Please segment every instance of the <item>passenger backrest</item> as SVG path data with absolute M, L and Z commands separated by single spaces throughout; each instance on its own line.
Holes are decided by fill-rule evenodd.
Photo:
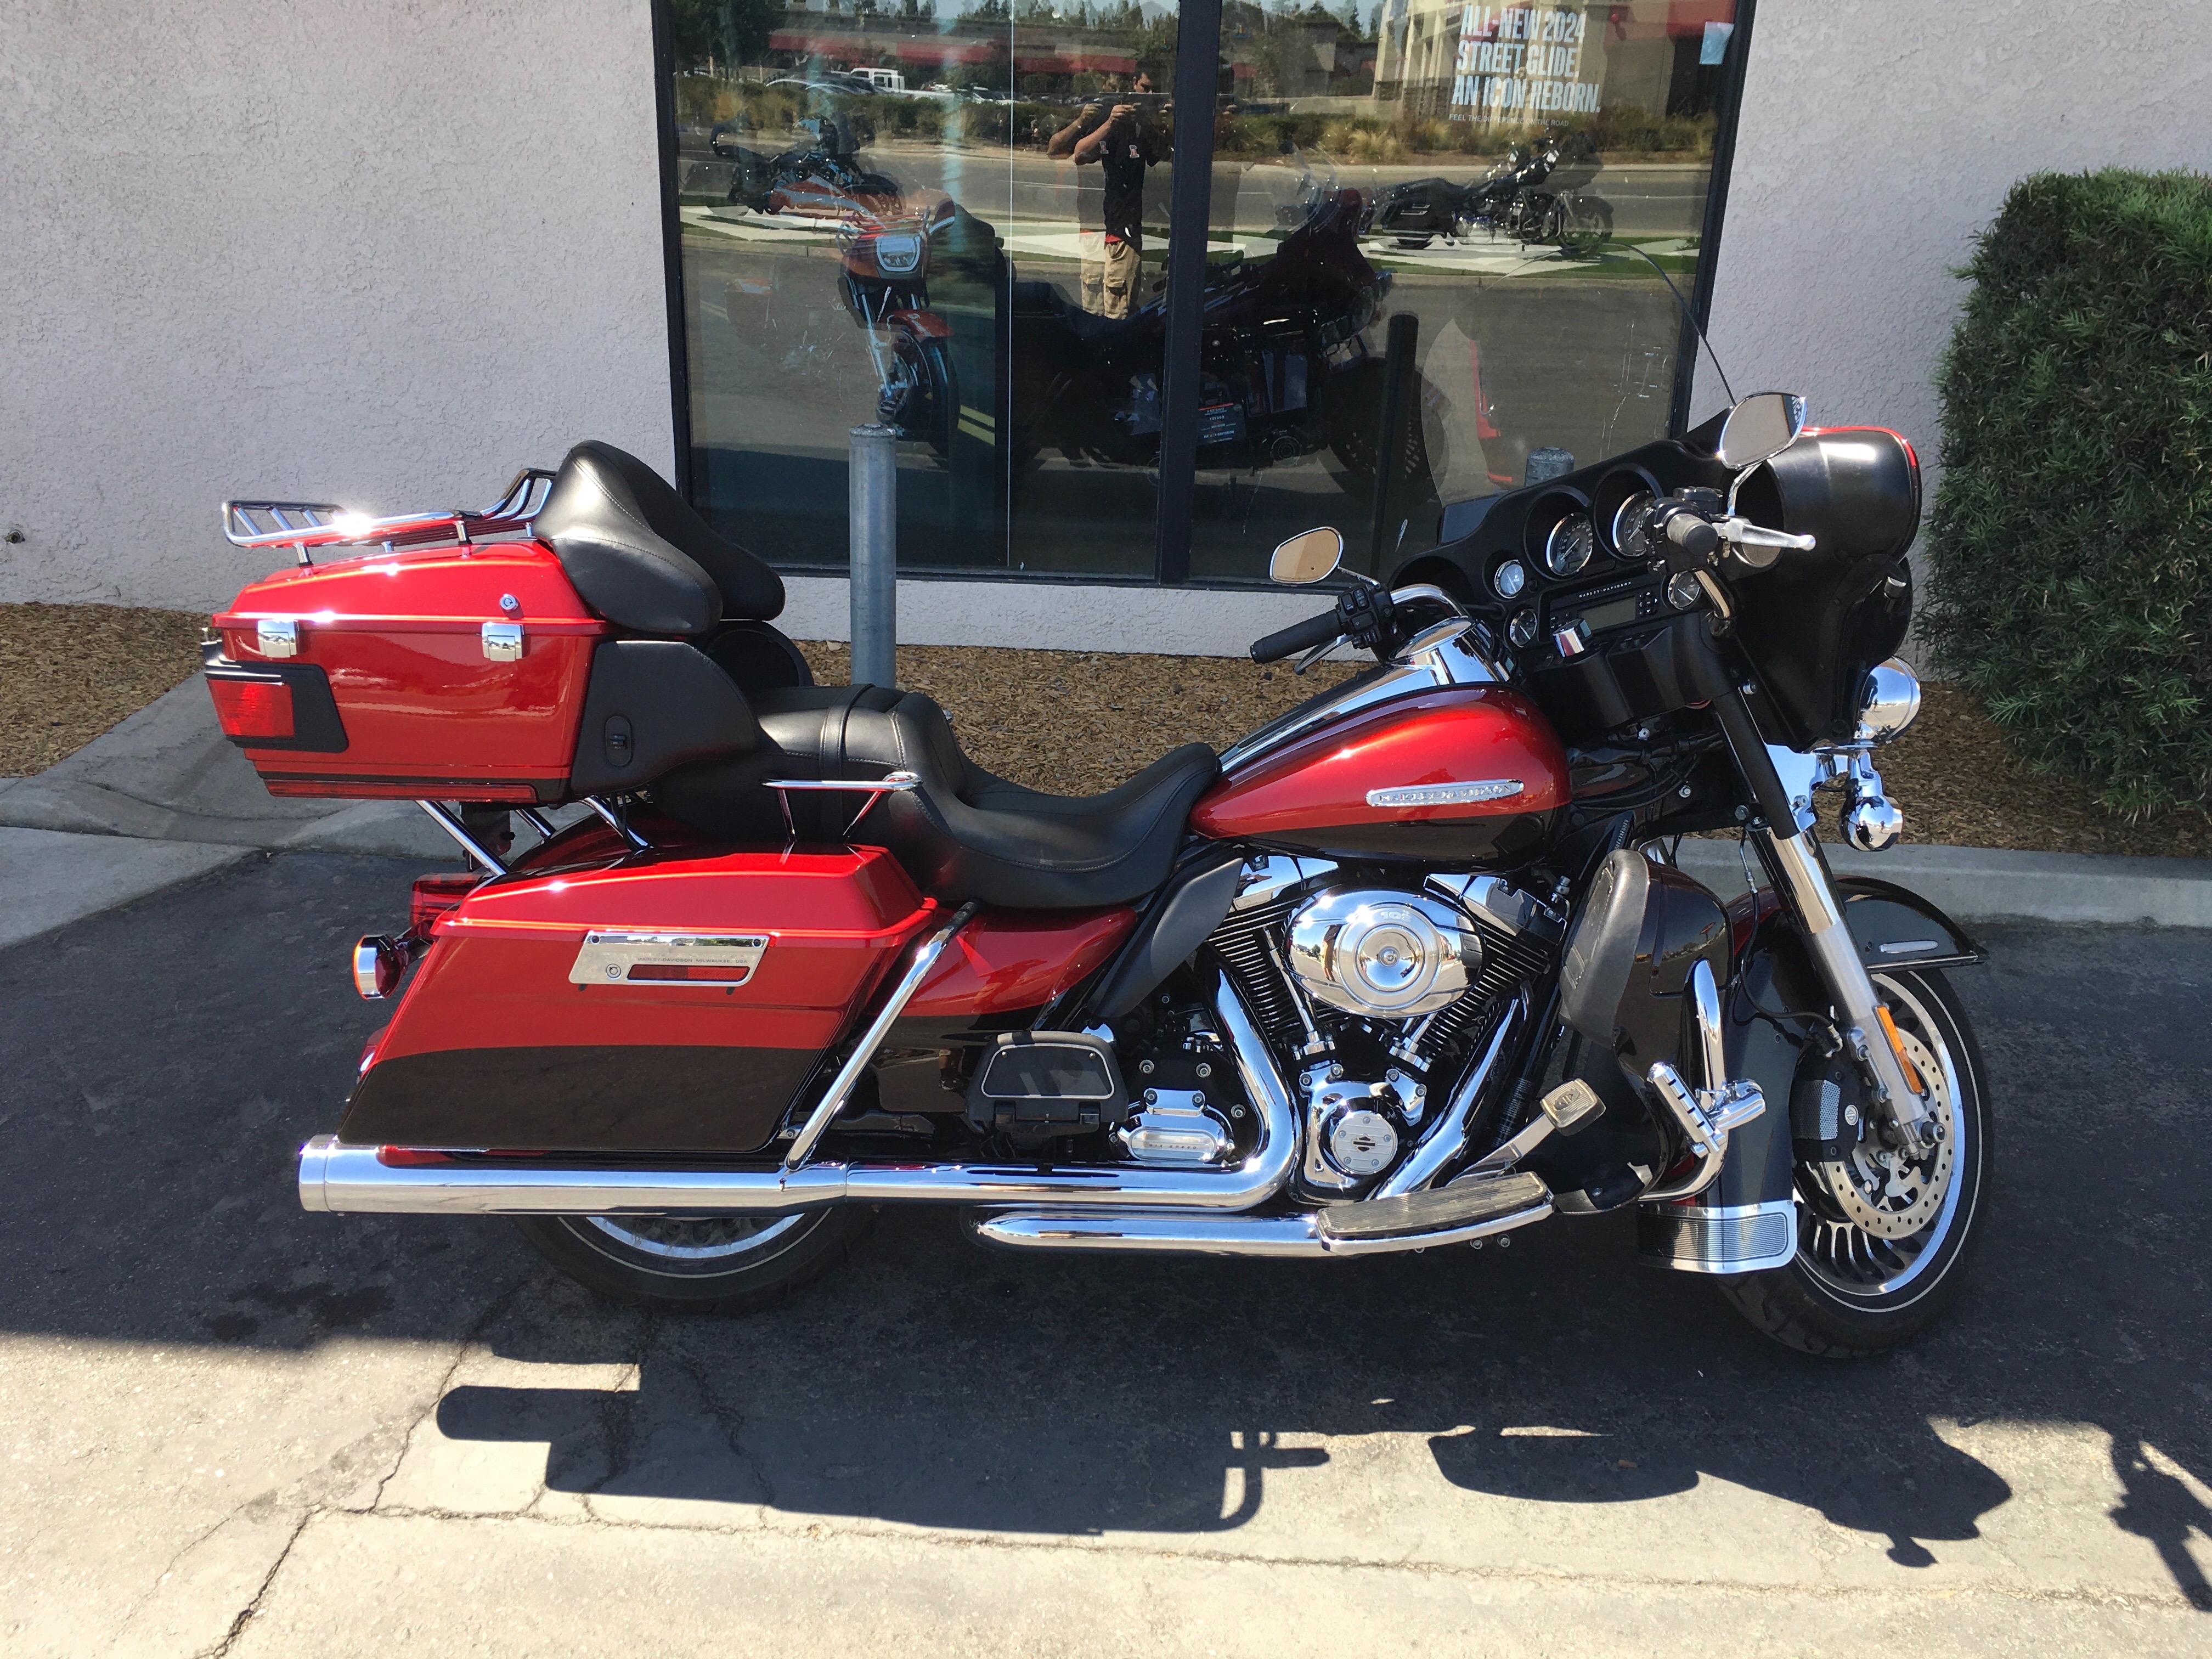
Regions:
M 742 548 L 716 534 L 659 475 L 635 457 L 604 442 L 577 444 L 564 460 L 534 526 L 534 533 L 554 548 L 581 598 L 617 626 L 647 633 L 691 635 L 705 633 L 724 617 L 766 619 L 781 612 L 783 587 L 775 572 Z

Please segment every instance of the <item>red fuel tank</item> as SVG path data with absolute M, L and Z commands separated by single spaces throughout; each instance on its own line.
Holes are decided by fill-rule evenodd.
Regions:
M 1517 693 L 1492 687 L 1451 687 L 1417 694 L 1358 713 L 1254 758 L 1224 777 L 1194 810 L 1191 827 L 1211 838 L 1251 840 L 1341 856 L 1509 861 L 1533 854 L 1552 836 L 1570 795 L 1567 761 L 1560 741 L 1534 705 Z

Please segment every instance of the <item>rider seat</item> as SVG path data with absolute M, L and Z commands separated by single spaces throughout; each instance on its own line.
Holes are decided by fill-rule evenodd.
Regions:
M 690 636 L 706 634 L 724 618 L 765 621 L 781 614 L 786 596 L 779 576 L 762 561 L 715 532 L 647 464 L 604 441 L 586 441 L 571 449 L 558 471 L 532 532 L 554 549 L 576 592 L 598 614 L 617 627 L 647 634 Z
M 898 769 L 919 775 L 917 789 L 880 798 L 853 838 L 889 848 L 923 892 L 948 903 L 973 899 L 1011 908 L 1073 908 L 1124 903 L 1156 890 L 1170 872 L 1193 805 L 1219 774 L 1217 755 L 1203 743 L 1181 746 L 1110 792 L 1088 798 L 1058 797 L 1028 789 L 988 773 L 964 755 L 940 706 L 921 694 L 868 686 L 785 688 L 752 695 L 763 741 L 748 752 L 696 761 L 664 775 L 653 791 L 662 809 L 718 840 L 842 840 L 867 798 L 863 793 L 789 792 L 790 829 L 767 779 L 877 778 Z

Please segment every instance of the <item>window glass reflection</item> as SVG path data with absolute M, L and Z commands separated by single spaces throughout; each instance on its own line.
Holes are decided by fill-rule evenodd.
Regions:
M 1429 0 L 1224 5 L 1212 108 L 1175 108 L 1178 14 L 1160 4 L 906 0 L 870 9 L 667 0 L 674 28 L 682 284 L 695 500 L 720 526 L 781 566 L 844 565 L 848 428 L 879 418 L 899 428 L 900 559 L 905 568 L 1149 576 L 1155 568 L 1172 172 L 1211 125 L 1212 178 L 1205 228 L 1186 252 L 1206 264 L 1189 568 L 1195 579 L 1260 580 L 1276 541 L 1318 523 L 1344 531 L 1352 562 L 1385 564 L 1434 543 L 1442 507 L 1663 434 L 1669 422 L 1682 325 L 1663 276 L 1692 291 L 1734 0 L 1633 0 L 1498 5 Z
M 1344 529 L 1354 559 L 1388 565 L 1435 542 L 1442 504 L 1480 495 L 1665 434 L 1670 416 L 1681 317 L 1661 270 L 1688 296 L 1694 277 L 1733 0 L 1632 0 L 1632 3 L 1491 5 L 1392 0 L 1368 9 L 1281 10 L 1231 0 L 1224 16 L 1209 258 L 1208 389 L 1191 559 L 1194 576 L 1254 576 L 1281 537 L 1318 522 Z M 1388 357 L 1393 319 L 1407 351 L 1395 376 Z
M 780 564 L 841 566 L 845 562 L 847 434 L 854 423 L 878 418 L 899 428 L 900 561 L 906 567 L 1148 574 L 1153 568 L 1164 267 L 1172 139 L 1176 14 L 1155 4 L 1055 10 L 1027 0 L 980 0 L 952 17 L 916 3 L 902 10 L 761 11 L 769 23 L 738 39 L 743 8 L 675 1 L 679 195 L 695 497 L 714 521 Z

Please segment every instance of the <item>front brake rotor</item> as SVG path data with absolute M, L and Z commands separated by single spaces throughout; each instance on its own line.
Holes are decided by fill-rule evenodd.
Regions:
M 1814 1190 L 1815 1206 L 1877 1238 L 1907 1238 L 1930 1224 L 1949 1189 L 1954 1173 L 1956 1139 L 1954 1103 L 1933 1051 L 1916 1034 L 1900 1027 L 1899 1035 L 1911 1063 L 1933 1091 L 1929 1103 L 1932 1148 L 1919 1159 L 1885 1140 L 1879 1116 L 1869 1107 L 1870 1091 L 1848 1058 L 1838 1054 L 1820 1073 L 1802 1075 L 1793 1093 L 1791 1115 L 1797 1163 Z

